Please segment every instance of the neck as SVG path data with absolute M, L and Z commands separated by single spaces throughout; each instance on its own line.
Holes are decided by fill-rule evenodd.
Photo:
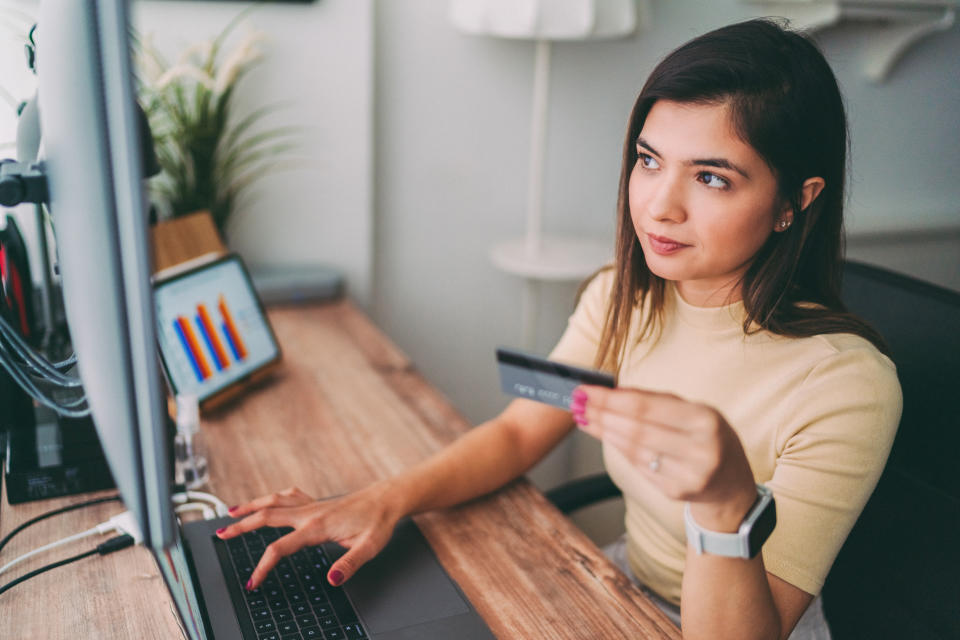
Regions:
M 740 277 L 719 285 L 715 282 L 693 281 L 676 281 L 675 285 L 678 293 L 687 304 L 700 307 L 718 307 L 727 305 L 742 300 L 742 293 Z

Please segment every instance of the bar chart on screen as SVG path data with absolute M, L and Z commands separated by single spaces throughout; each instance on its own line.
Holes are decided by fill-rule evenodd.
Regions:
M 244 269 L 235 259 L 225 259 L 155 285 L 155 298 L 161 355 L 170 385 L 179 392 L 194 393 L 202 398 L 245 376 L 278 357 L 278 350 L 271 331 Z
M 196 304 L 193 319 L 186 315 L 178 315 L 173 321 L 173 329 L 179 339 L 184 356 L 189 362 L 198 382 L 202 382 L 213 375 L 213 368 L 218 372 L 223 372 L 229 369 L 232 363 L 243 361 L 247 355 L 247 350 L 242 336 L 234 320 L 225 296 L 221 293 L 217 299 L 216 307 L 218 318 L 212 317 L 207 304 L 203 302 Z M 203 340 L 197 339 L 198 334 Z

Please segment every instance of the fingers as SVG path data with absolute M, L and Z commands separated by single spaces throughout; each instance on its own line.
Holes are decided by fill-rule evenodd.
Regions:
M 327 576 L 329 583 L 335 586 L 339 586 L 354 575 L 357 570 L 379 553 L 386 541 L 379 543 L 373 540 L 372 536 L 366 536 L 355 544 L 331 566 Z
M 297 506 L 315 501 L 312 497 L 294 486 L 285 490 L 258 498 L 250 502 L 243 504 L 234 506 L 229 509 L 229 514 L 234 517 L 238 518 L 268 507 L 286 507 Z
M 645 421 L 684 430 L 699 430 L 710 417 L 710 410 L 703 406 L 670 394 L 638 389 L 612 389 L 596 386 L 581 386 L 587 397 L 584 404 L 588 421 L 602 415 L 617 415 L 633 419 L 641 419 Z
M 298 529 L 281 537 L 267 546 L 252 574 L 246 586 L 247 590 L 251 590 L 257 588 L 281 559 L 296 552 L 311 543 L 310 535 L 306 529 Z
M 646 458 L 646 452 L 651 452 L 674 459 L 682 458 L 688 460 L 699 457 L 698 448 L 691 445 L 691 439 L 688 433 L 658 424 L 644 421 L 632 421 L 616 415 L 604 417 L 601 435 L 604 441 L 630 455 L 634 463 L 646 465 L 652 461 Z

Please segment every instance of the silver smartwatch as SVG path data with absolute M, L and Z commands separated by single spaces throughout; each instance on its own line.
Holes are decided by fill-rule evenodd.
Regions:
M 685 506 L 684 511 L 687 539 L 698 554 L 707 553 L 720 556 L 749 559 L 755 557 L 775 527 L 776 523 L 775 503 L 772 492 L 763 485 L 757 485 L 758 497 L 744 518 L 737 533 L 720 533 L 704 529 L 693 520 L 689 502 Z

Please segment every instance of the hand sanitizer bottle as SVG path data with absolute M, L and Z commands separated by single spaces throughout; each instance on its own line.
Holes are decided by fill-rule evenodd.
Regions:
M 199 409 L 198 400 L 195 395 L 182 394 L 176 396 L 176 420 L 177 430 L 174 440 L 174 454 L 175 462 L 174 479 L 177 484 L 183 484 L 189 489 L 196 489 L 206 484 L 209 479 L 207 460 L 206 442 L 199 427 Z

